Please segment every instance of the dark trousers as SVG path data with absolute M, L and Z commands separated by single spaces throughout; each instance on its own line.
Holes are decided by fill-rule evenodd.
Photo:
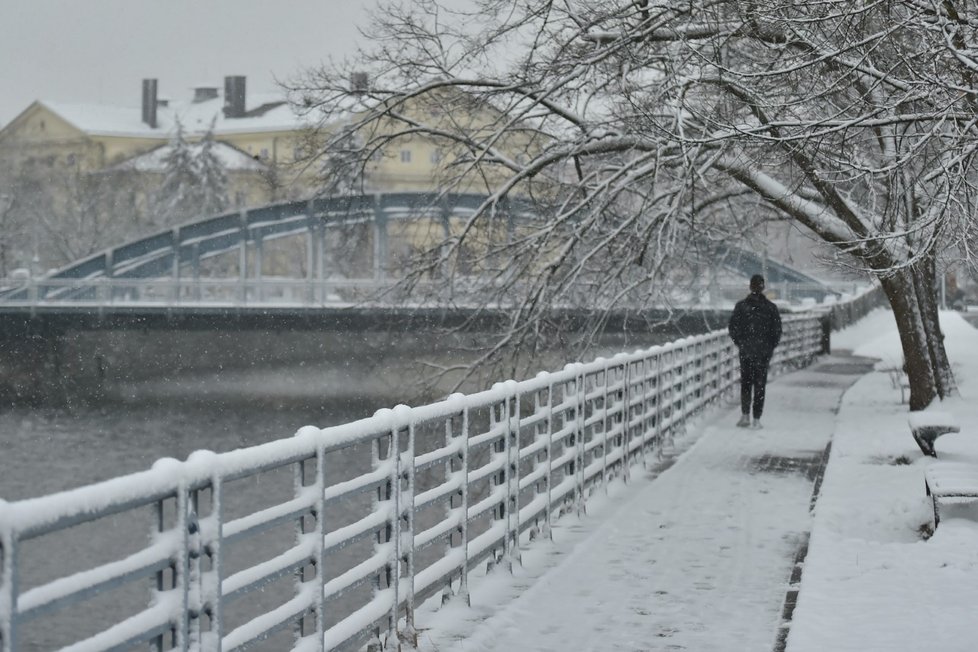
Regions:
M 770 358 L 757 358 L 740 355 L 741 375 L 741 396 L 742 414 L 753 414 L 754 419 L 759 419 L 763 412 L 769 363 Z

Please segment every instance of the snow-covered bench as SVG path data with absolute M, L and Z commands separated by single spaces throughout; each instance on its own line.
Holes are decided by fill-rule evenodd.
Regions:
M 924 454 L 933 457 L 937 457 L 934 445 L 937 437 L 947 433 L 960 432 L 960 427 L 956 419 L 950 413 L 935 411 L 928 411 L 924 412 L 914 412 L 909 415 L 908 422 L 914 439 Z
M 881 368 L 880 370 L 888 374 L 889 378 L 894 389 L 899 389 L 901 394 L 901 404 L 906 403 L 910 387 L 909 380 L 902 367 L 894 367 Z
M 969 503 L 978 501 L 978 465 L 958 462 L 933 462 L 925 468 L 925 489 L 933 502 L 935 530 L 940 520 L 940 505 Z

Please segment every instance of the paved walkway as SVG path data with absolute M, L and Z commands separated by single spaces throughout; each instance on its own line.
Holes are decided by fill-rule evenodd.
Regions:
M 587 518 L 565 517 L 554 529 L 554 542 L 529 546 L 513 575 L 496 573 L 472 585 L 472 609 L 448 609 L 419 619 L 423 650 L 614 651 L 690 650 L 699 652 L 772 651 L 783 638 L 782 620 L 793 565 L 807 543 L 813 485 L 835 426 L 835 413 L 844 390 L 872 366 L 842 354 L 822 358 L 810 368 L 778 377 L 769 386 L 768 405 L 761 430 L 735 428 L 740 406 L 731 403 L 694 424 L 690 433 L 676 441 L 680 454 L 671 468 L 637 475 L 627 487 L 618 487 L 608 501 L 597 500 Z

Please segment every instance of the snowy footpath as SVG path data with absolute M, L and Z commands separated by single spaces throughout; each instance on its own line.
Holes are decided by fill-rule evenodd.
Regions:
M 978 650 L 978 527 L 966 518 L 948 518 L 929 539 L 930 503 L 924 494 L 923 471 L 927 463 L 909 434 L 906 407 L 885 373 L 872 370 L 899 363 L 901 356 L 891 313 L 881 310 L 832 339 L 838 354 L 820 358 L 812 367 L 772 379 L 762 430 L 735 428 L 740 406 L 731 402 L 688 426 L 664 461 L 646 469 L 636 467 L 628 484 L 618 482 L 588 498 L 586 517 L 565 516 L 554 527 L 552 540 L 526 544 L 519 559 L 472 582 L 469 608 L 459 599 L 442 608 L 422 608 L 417 617 L 420 649 L 432 651 L 751 651 Z M 963 431 L 937 440 L 941 458 L 978 461 L 978 332 L 955 313 L 941 317 L 962 395 L 934 407 L 955 414 Z M 813 516 L 810 502 L 827 451 L 831 450 Z

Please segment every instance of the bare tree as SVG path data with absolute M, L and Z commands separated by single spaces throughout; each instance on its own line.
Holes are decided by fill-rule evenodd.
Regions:
M 86 171 L 77 162 L 63 163 L 55 161 L 19 161 L 0 173 L 3 194 L 9 197 L 7 201 L 0 200 L 0 223 L 3 227 L 2 243 L 8 272 L 11 266 L 31 269 L 35 274 L 63 265 L 135 235 L 146 228 L 142 190 L 135 175 L 129 172 Z
M 307 73 L 291 85 L 295 104 L 328 125 L 342 118 L 364 135 L 364 155 L 399 138 L 432 137 L 453 151 L 452 173 L 440 181 L 443 192 L 481 185 L 491 196 L 478 213 L 419 260 L 419 270 L 456 274 L 468 240 L 484 238 L 479 268 L 495 302 L 511 307 L 512 323 L 504 342 L 517 348 L 531 344 L 551 309 L 583 290 L 598 319 L 612 308 L 635 307 L 655 299 L 664 275 L 673 282 L 699 274 L 696 263 L 715 243 L 744 233 L 737 214 L 795 220 L 838 249 L 841 261 L 878 279 L 894 310 L 911 387 L 911 410 L 953 392 L 953 380 L 938 322 L 936 283 L 942 251 L 968 248 L 975 177 L 978 8 L 952 1 L 874 0 L 865 3 L 732 0 L 669 2 L 646 0 L 476 0 L 471 11 L 450 10 L 442 0 L 387 4 L 376 12 L 366 36 L 373 45 L 352 58 L 371 83 L 351 88 L 352 68 L 332 63 Z M 541 218 L 494 238 L 493 221 L 515 200 L 532 201 Z M 440 108 L 436 113 L 417 109 L 426 103 Z

